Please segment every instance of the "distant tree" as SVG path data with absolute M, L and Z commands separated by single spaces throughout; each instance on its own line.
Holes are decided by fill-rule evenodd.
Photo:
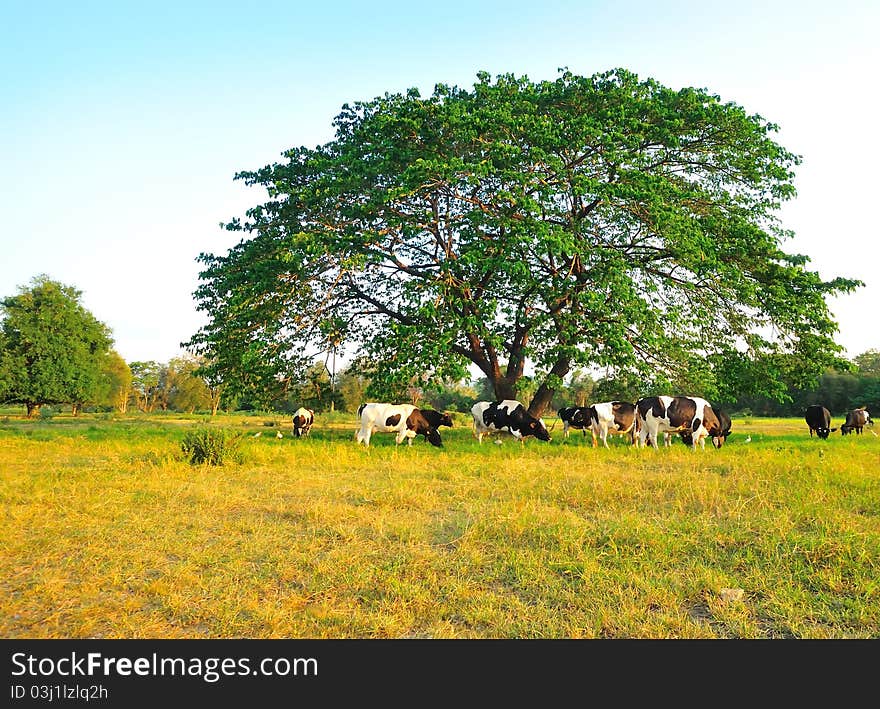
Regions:
M 873 377 L 880 377 L 880 350 L 874 349 L 870 349 L 854 358 L 854 363 L 857 368 L 858 374 Z
M 337 395 L 330 377 L 330 373 L 322 359 L 318 359 L 298 377 L 296 381 L 291 382 L 287 390 L 273 404 L 274 408 L 290 413 L 294 411 L 301 406 L 306 406 L 316 411 L 326 411 L 335 409 L 337 401 L 342 403 L 342 397 Z
M 600 402 L 617 400 L 635 403 L 642 396 L 668 394 L 670 390 L 663 384 L 659 385 L 653 380 L 643 378 L 626 371 L 618 372 L 611 371 L 597 380 L 593 392 L 593 401 Z
M 119 353 L 111 349 L 105 356 L 101 369 L 100 400 L 102 404 L 110 406 L 120 413 L 124 415 L 127 411 L 128 402 L 131 396 L 132 374 L 131 369 Z
M 469 413 L 474 403 L 478 398 L 476 389 L 465 381 L 447 380 L 427 391 L 425 397 L 427 405 L 437 410 L 446 411 L 455 411 L 465 413 Z
M 213 406 L 213 397 L 210 388 L 200 373 L 202 364 L 199 358 L 188 356 L 183 356 L 169 360 L 166 377 L 169 383 L 168 407 L 176 411 L 181 411 L 192 413 L 197 410 L 215 410 Z
M 347 412 L 355 412 L 360 405 L 366 401 L 367 391 L 369 383 L 369 378 L 352 367 L 348 366 L 338 373 L 337 380 L 338 384 L 337 389 L 340 395 L 341 403 L 340 408 Z
M 327 320 L 344 321 L 342 333 L 377 364 L 370 383 L 411 386 L 412 378 L 464 378 L 473 364 L 493 387 L 491 398 L 525 398 L 533 414 L 540 414 L 574 367 L 617 367 L 645 375 L 689 373 L 706 393 L 729 386 L 727 362 L 738 356 L 760 374 L 747 380 L 763 393 L 785 395 L 772 360 L 777 354 L 791 354 L 804 381 L 814 380 L 841 356 L 825 296 L 852 291 L 861 281 L 841 278 L 826 281 L 807 267 L 808 257 L 784 252 L 780 244 L 791 235 L 778 220 L 778 207 L 794 196 L 793 171 L 800 158 L 772 140 L 777 126 L 701 88 L 671 89 L 620 68 L 585 78 L 564 70 L 556 81 L 533 82 L 522 76 L 480 74 L 472 90 L 440 84 L 425 99 L 415 89 L 344 107 L 335 120 L 336 140 L 320 147 L 289 149 L 283 161 L 235 177 L 267 189 L 269 198 L 226 226 L 246 236 L 225 255 L 204 254 L 196 300 L 209 321 L 189 343 L 235 373 L 238 380 L 287 375 L 296 353 L 324 347 Z M 533 368 L 531 391 L 525 392 L 527 364 Z
M 109 329 L 80 304 L 82 292 L 41 275 L 33 279 L 29 287 L 20 287 L 18 295 L 4 298 L 0 303 L 0 313 L 2 317 L 2 349 L 0 353 L 0 395 L 4 401 L 26 405 L 28 417 L 34 417 L 43 404 L 73 404 L 75 414 L 83 402 L 97 399 L 102 365 L 112 343 Z
M 565 388 L 569 393 L 572 405 L 577 406 L 585 406 L 589 403 L 594 391 L 596 383 L 593 377 L 586 372 L 579 370 L 572 374 Z
M 136 361 L 129 363 L 132 374 L 132 389 L 138 409 L 143 412 L 150 413 L 155 410 L 158 402 L 161 381 L 166 365 L 153 360 L 147 361 Z

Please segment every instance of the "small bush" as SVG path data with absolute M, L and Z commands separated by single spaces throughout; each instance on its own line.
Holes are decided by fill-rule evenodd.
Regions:
M 200 426 L 198 428 L 186 432 L 181 443 L 181 448 L 191 464 L 199 464 L 222 465 L 228 462 L 242 463 L 243 455 L 240 447 L 244 434 L 223 429 Z

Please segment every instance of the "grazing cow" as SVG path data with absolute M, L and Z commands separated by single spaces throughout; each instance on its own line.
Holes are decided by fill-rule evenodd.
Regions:
M 559 419 L 563 422 L 563 439 L 568 438 L 570 428 L 582 430 L 584 437 L 589 426 L 590 428 L 591 414 L 589 407 L 565 407 L 558 410 L 557 414 Z
M 424 435 L 431 444 L 438 447 L 442 447 L 442 441 L 439 432 L 428 421 L 421 410 L 410 404 L 370 403 L 364 403 L 358 409 L 358 415 L 360 419 L 360 427 L 356 433 L 356 440 L 368 447 L 373 432 L 396 433 L 396 444 L 399 445 L 406 438 L 408 445 L 412 445 L 412 439 L 418 435 Z
M 865 425 L 873 426 L 874 422 L 869 413 L 865 407 L 860 408 L 847 412 L 845 422 L 840 428 L 842 435 L 846 435 L 854 431 L 857 434 L 861 434 Z
M 831 428 L 831 416 L 829 410 L 823 406 L 819 405 L 811 405 L 807 407 L 805 414 L 805 420 L 809 427 L 810 437 L 812 437 L 815 430 L 818 437 L 822 439 L 827 439 L 830 433 L 837 430 L 837 427 Z
M 293 432 L 294 436 L 299 437 L 309 434 L 311 428 L 314 422 L 314 411 L 303 407 L 300 407 L 293 415 L 292 420 Z
M 637 445 L 658 447 L 658 436 L 664 433 L 664 442 L 667 446 L 671 443 L 667 433 L 690 433 L 690 446 L 695 450 L 698 444 L 704 449 L 706 438 L 711 437 L 715 448 L 721 448 L 730 430 L 723 430 L 720 421 L 711 406 L 704 398 L 677 396 L 657 396 L 642 398 L 636 403 L 637 415 L 638 441 Z
M 550 441 L 551 437 L 543 421 L 529 414 L 523 404 L 515 400 L 492 401 L 480 401 L 473 405 L 471 410 L 475 436 L 480 444 L 484 435 L 490 435 L 497 432 L 508 432 L 522 444 L 525 438 L 533 436 L 543 441 Z
M 721 432 L 720 437 L 724 438 L 724 443 L 729 436 L 732 424 L 730 417 L 727 413 L 715 407 L 711 407 L 718 419 Z M 692 435 L 690 431 L 680 433 L 680 436 L 683 442 L 687 445 L 692 446 Z M 750 442 L 750 438 L 745 442 Z
M 591 423 L 592 443 L 593 447 L 597 447 L 597 439 L 601 439 L 604 447 L 608 448 L 607 437 L 609 433 L 624 435 L 629 435 L 631 443 L 635 443 L 636 425 L 636 407 L 633 403 L 618 401 L 611 401 L 591 405 L 588 409 L 590 416 Z
M 453 421 L 451 415 L 445 412 L 440 412 L 430 409 L 420 409 L 422 414 L 428 422 L 430 427 L 439 431 L 439 427 L 442 426 L 453 427 Z M 423 433 L 426 441 L 428 439 L 427 432 Z
M 453 421 L 451 415 L 445 412 L 440 412 L 430 409 L 421 409 L 421 412 L 432 427 L 437 429 L 441 426 L 453 427 Z

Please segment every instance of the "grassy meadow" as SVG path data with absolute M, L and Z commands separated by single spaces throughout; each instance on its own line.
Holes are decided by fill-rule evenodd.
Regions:
M 445 446 L 439 450 L 421 440 L 397 448 L 390 434 L 375 434 L 369 450 L 354 443 L 355 417 L 350 414 L 319 415 L 309 438 L 292 439 L 289 419 L 278 415 L 163 416 L 59 415 L 47 420 L 26 420 L 18 409 L 0 415 L 0 637 L 12 638 L 880 638 L 880 438 L 872 433 L 811 439 L 803 420 L 733 418 L 733 434 L 722 450 L 691 451 L 677 441 L 669 450 L 634 449 L 615 436 L 605 451 L 575 430 L 564 444 L 559 423 L 550 442 L 475 443 L 466 416 L 458 415 L 454 429 L 441 428 Z M 242 431 L 243 462 L 219 466 L 189 465 L 179 448 L 184 432 L 202 424 Z

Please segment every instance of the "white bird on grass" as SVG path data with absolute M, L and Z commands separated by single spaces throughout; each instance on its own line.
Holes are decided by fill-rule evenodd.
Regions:
M 256 438 L 261 436 L 262 432 L 257 432 L 252 436 Z
M 750 443 L 752 439 L 751 440 L 751 436 L 750 436 L 745 439 L 744 443 Z
M 276 437 L 279 439 L 283 438 L 283 435 L 281 431 L 279 431 L 276 433 Z

